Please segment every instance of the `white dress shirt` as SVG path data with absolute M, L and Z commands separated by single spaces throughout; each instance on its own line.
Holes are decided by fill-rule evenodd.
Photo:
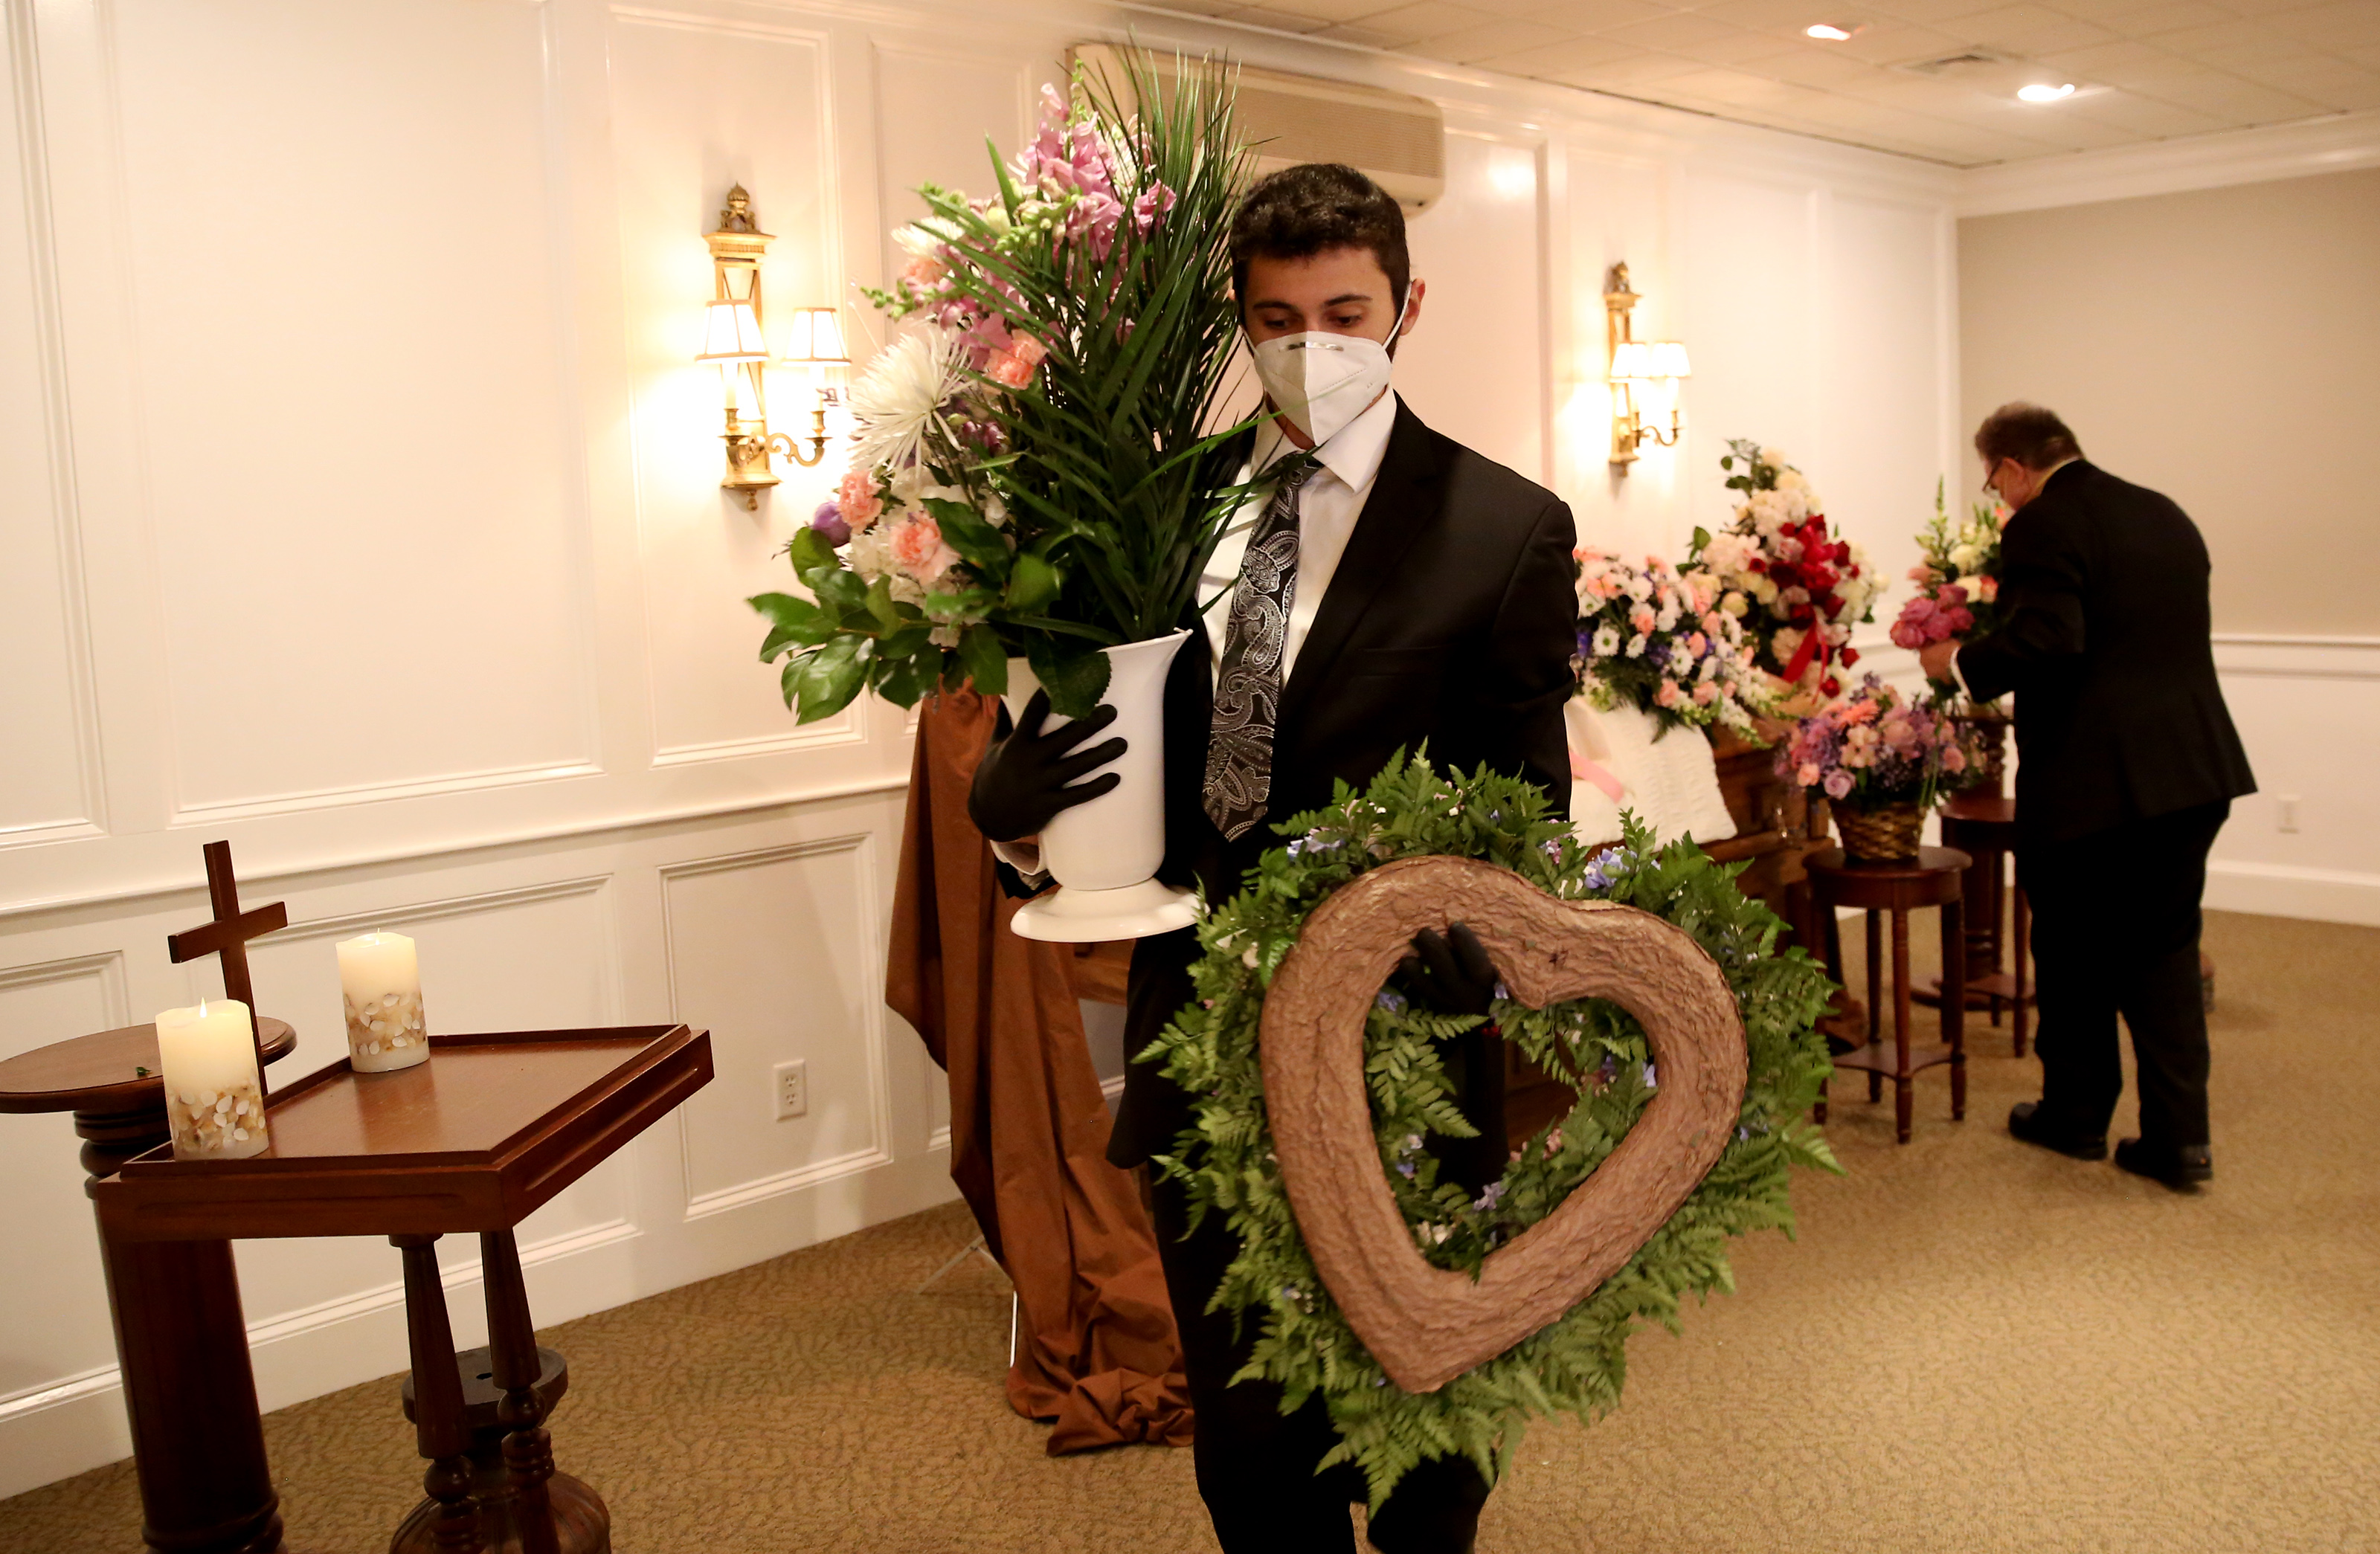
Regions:
M 1386 391 L 1371 407 L 1314 451 L 1320 464 L 1300 491 L 1298 561 L 1280 674 L 1285 685 L 1377 479 L 1396 419 L 1397 399 Z M 1200 579 L 1198 601 L 1212 653 L 1212 673 L 1219 677 L 1228 632 L 1231 596 L 1236 588 L 1248 543 L 1272 494 L 1269 486 L 1247 498 L 1226 527 Z M 1250 459 L 1234 481 L 1243 483 L 1293 450 L 1277 419 L 1268 419 L 1256 432 Z M 994 854 L 1035 884 L 1040 872 L 1038 843 L 993 843 Z

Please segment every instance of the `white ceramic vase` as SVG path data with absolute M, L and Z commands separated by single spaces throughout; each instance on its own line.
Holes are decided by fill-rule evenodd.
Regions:
M 1163 691 L 1168 670 L 1189 632 L 1184 628 L 1166 637 L 1102 650 L 1111 664 L 1110 683 L 1100 704 L 1116 708 L 1117 720 L 1091 742 L 1122 737 L 1127 753 L 1098 771 L 1114 771 L 1122 781 L 1104 795 L 1069 808 L 1055 816 L 1040 835 L 1042 862 L 1060 887 L 1024 904 L 1014 918 L 1014 931 L 1029 939 L 1064 942 L 1095 942 L 1147 937 L 1194 924 L 1198 918 L 1195 893 L 1155 880 L 1165 851 L 1164 803 Z M 1013 659 L 1005 701 L 1014 721 L 1039 686 L 1025 660 Z M 1071 722 L 1052 712 L 1043 724 L 1045 734 Z

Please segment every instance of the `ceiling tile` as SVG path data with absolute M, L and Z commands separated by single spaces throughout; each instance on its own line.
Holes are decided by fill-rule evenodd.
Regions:
M 1770 59 L 1792 54 L 1827 52 L 1824 44 L 1768 33 L 1731 28 L 1728 33 L 1691 43 L 1664 45 L 1707 63 L 1730 66 Z
M 1882 66 L 1937 57 L 1958 51 L 1970 41 L 1947 32 L 1901 22 L 1883 21 L 1871 25 L 1849 41 L 1834 44 L 1835 51 Z
M 1640 93 L 1657 83 L 1670 81 L 1699 72 L 1706 67 L 1701 62 L 1681 56 L 1644 52 L 1632 58 L 1581 70 L 1573 79 L 1609 90 Z
M 1634 22 L 1656 18 L 1672 13 L 1670 8 L 1642 0 L 1559 0 L 1531 14 L 1531 18 L 1588 33 Z
M 1294 33 L 1311 33 L 1331 24 L 1329 19 L 1267 6 L 1245 6 L 1230 13 L 1228 20 Z
M 1249 19 L 1247 13 L 1261 10 L 1274 15 L 1304 18 L 1321 24 L 1348 22 L 1390 8 L 1397 0 L 1269 0 L 1262 6 L 1246 5 L 1244 1 L 1233 19 Z M 1281 25 L 1276 21 L 1268 21 L 1260 25 Z
M 1798 52 L 1744 63 L 1742 69 L 1798 85 L 1823 90 L 1833 90 L 1872 79 L 1879 67 L 1846 55 L 1806 51 Z
M 2330 49 L 2380 45 L 2380 4 L 2373 0 L 2338 0 L 2332 4 L 2276 14 L 2265 19 L 2277 30 L 2313 44 Z
M 1715 0 L 1696 6 L 1694 13 L 1742 28 L 1801 36 L 1808 25 L 1826 20 L 1857 21 L 1865 18 L 1869 7 L 1858 0 Z
M 1410 51 L 1427 57 L 1471 65 L 1490 57 L 1533 50 L 1576 37 L 1576 33 L 1534 21 L 1516 19 L 1489 19 L 1412 45 Z
M 1446 36 L 1470 27 L 1482 26 L 1498 19 L 1488 13 L 1459 5 L 1442 3 L 1439 0 L 1420 0 L 1416 3 L 1378 7 L 1360 18 L 1345 18 L 1373 31 L 1409 40 Z
M 1871 0 L 1862 14 L 1873 13 L 1872 19 L 1893 19 L 1927 26 L 1940 26 L 1950 19 L 1991 8 L 1987 0 Z
M 2166 63 L 2178 57 L 2155 44 L 2126 39 L 2069 51 L 2060 51 L 2041 55 L 2040 62 L 2083 78 L 2092 78 L 2104 68 L 2131 65 Z
M 1697 14 L 1682 12 L 1659 18 L 1598 30 L 1597 34 L 1650 48 L 1674 49 L 1703 42 L 1742 37 L 1742 30 Z
M 2180 29 L 2156 35 L 2155 46 L 2200 60 L 2267 58 L 2304 54 L 2308 45 L 2260 20 L 2242 19 L 2202 27 Z
M 2209 115 L 2123 91 L 2110 91 L 2070 105 L 2073 116 L 2122 128 L 2143 137 L 2159 139 L 2211 132 L 2227 127 L 2226 121 Z
M 2216 24 L 2232 18 L 2231 14 L 2203 0 L 2146 0 L 2145 4 L 2136 5 L 2114 13 L 2100 14 L 2093 19 L 2119 34 L 2134 37 L 2152 37 L 2160 32 L 2183 28 Z
M 2036 5 L 2019 3 L 1934 23 L 1937 30 L 1951 33 L 1970 43 L 1985 44 L 2026 56 L 2110 41 L 2117 35 L 2098 25 L 2064 16 Z
M 1739 105 L 1781 103 L 1793 97 L 1795 89 L 1779 82 L 1736 71 L 1704 68 L 1674 79 L 1669 85 L 1675 90 L 1706 100 Z

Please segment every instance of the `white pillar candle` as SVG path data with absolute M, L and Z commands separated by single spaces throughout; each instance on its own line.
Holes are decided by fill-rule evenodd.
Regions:
M 429 1053 L 414 940 L 403 935 L 375 931 L 336 943 L 352 1067 L 357 1072 L 382 1072 L 408 1067 L 427 1060 Z
M 237 1001 L 224 1000 L 159 1013 L 155 1022 L 170 1130 L 176 1159 L 235 1159 L 256 1155 L 270 1146 L 249 1006 Z

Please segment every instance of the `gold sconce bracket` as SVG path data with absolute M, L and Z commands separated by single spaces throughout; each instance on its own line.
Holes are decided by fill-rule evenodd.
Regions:
M 1691 373 L 1684 346 L 1676 342 L 1638 342 L 1633 335 L 1633 310 L 1643 297 L 1633 290 L 1627 264 L 1623 261 L 1609 267 L 1604 293 L 1607 314 L 1607 371 L 1612 393 L 1613 417 L 1609 463 L 1622 478 L 1640 455 L 1638 449 L 1648 441 L 1659 446 L 1674 446 L 1682 433 L 1676 382 Z M 1638 397 L 1638 384 L 1667 383 L 1670 402 L 1668 429 L 1645 420 Z
M 714 295 L 710 304 L 705 349 L 696 359 L 714 364 L 722 370 L 727 467 L 722 488 L 742 493 L 747 510 L 757 510 L 759 493 L 781 482 L 771 465 L 772 453 L 806 468 L 822 464 L 830 439 L 826 410 L 838 400 L 838 390 L 829 382 L 816 383 L 810 436 L 802 438 L 768 431 L 765 370 L 770 359 L 763 327 L 760 262 L 773 236 L 760 229 L 747 192 L 738 184 L 730 189 L 716 229 L 705 235 L 714 268 Z M 832 308 L 798 309 L 798 348 L 782 359 L 809 366 L 821 376 L 847 364 L 839 317 Z

